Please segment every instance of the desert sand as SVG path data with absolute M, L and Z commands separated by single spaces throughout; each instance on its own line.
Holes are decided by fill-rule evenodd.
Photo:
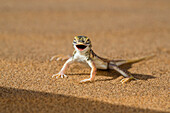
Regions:
M 159 113 L 170 112 L 169 84 L 170 66 L 170 0 L 100 0 L 85 0 L 83 1 L 77 0 L 5 0 L 0 0 L 0 113 L 52 113 L 56 112 L 65 113 L 81 112 L 86 113 Z M 155 57 L 142 61 L 136 63 L 123 66 L 121 68 L 131 74 L 138 79 L 122 85 L 120 81 L 123 77 L 114 71 L 98 71 L 94 82 L 91 83 L 79 84 L 79 81 L 89 77 L 90 72 L 90 68 L 82 66 L 81 64 L 73 64 L 67 71 L 68 78 L 60 79 L 50 77 L 59 72 L 65 62 L 49 61 L 51 57 L 58 54 L 71 55 L 73 51 L 72 42 L 75 35 L 85 35 L 91 38 L 93 49 L 97 55 L 110 59 L 134 59 L 146 56 L 155 55 Z

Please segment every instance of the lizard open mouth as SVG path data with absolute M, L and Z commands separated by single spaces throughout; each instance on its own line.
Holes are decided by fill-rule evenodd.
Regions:
M 84 45 L 76 45 L 76 47 L 81 51 L 83 50 L 88 46 Z

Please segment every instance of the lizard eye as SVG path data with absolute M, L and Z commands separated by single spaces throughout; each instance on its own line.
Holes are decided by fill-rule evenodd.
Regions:
M 73 42 L 75 45 L 77 43 L 76 39 L 74 39 Z
M 90 42 L 90 40 L 88 38 L 86 42 L 88 45 Z

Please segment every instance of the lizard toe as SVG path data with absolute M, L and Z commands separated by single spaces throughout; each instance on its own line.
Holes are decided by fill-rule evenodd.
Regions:
M 55 77 L 57 78 L 59 75 L 60 74 L 54 74 L 53 73 L 52 78 Z
M 55 60 L 59 61 L 62 61 L 62 57 L 59 57 Z
M 126 83 L 132 80 L 132 79 L 137 80 L 136 78 L 132 77 L 128 78 L 125 78 L 120 81 L 122 84 Z
M 60 73 L 52 75 L 52 79 L 54 77 L 59 78 L 59 77 L 63 78 L 67 78 L 67 75 L 63 74 L 58 74 Z
M 80 81 L 80 83 L 82 83 L 93 82 L 93 79 L 92 81 L 89 77 L 89 79 L 85 79 Z
M 120 81 L 122 84 L 129 82 L 131 79 L 129 78 L 125 78 Z

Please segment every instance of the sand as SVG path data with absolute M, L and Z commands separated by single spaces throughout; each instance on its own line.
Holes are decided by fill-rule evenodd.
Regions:
M 170 7 L 170 1 L 168 0 L 117 0 L 118 1 L 108 0 L 99 1 L 97 0 L 88 0 L 84 1 L 76 0 L 28 0 L 18 0 L 12 1 L 8 0 L 0 0 L 0 112 L 3 113 L 31 113 L 35 112 L 39 113 L 66 112 L 101 113 L 157 113 L 170 112 L 170 102 L 168 87 L 169 89 L 170 61 L 170 17 L 169 13 Z M 64 63 L 55 61 L 50 62 L 49 59 L 53 56 L 59 54 L 67 55 L 73 53 L 72 40 L 75 35 L 85 35 L 91 38 L 93 51 L 100 56 L 110 59 L 131 59 L 140 58 L 146 56 L 155 55 L 155 57 L 136 63 L 120 67 L 124 70 L 129 72 L 139 80 L 123 84 L 119 81 L 124 77 L 114 71 L 98 71 L 94 83 L 79 84 L 79 81 L 89 77 L 90 69 L 79 64 L 73 64 L 67 71 L 68 78 L 62 79 L 51 78 L 53 74 L 58 73 Z

